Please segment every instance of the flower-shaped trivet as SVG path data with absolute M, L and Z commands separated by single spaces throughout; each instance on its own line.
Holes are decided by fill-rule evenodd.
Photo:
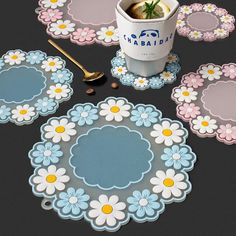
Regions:
M 39 115 L 46 116 L 55 112 L 61 102 L 69 100 L 73 92 L 70 84 L 72 81 L 73 75 L 69 70 L 65 69 L 65 63 L 61 58 L 48 56 L 44 52 L 38 51 L 24 52 L 20 50 L 13 50 L 8 52 L 0 58 L 0 123 L 6 123 L 10 121 L 18 125 L 29 124 L 33 122 Z
M 101 0 L 97 1 L 75 0 L 40 0 L 39 2 L 40 8 L 36 10 L 38 14 L 38 18 L 43 24 L 47 25 L 47 33 L 53 37 L 56 38 L 70 39 L 74 43 L 81 45 L 91 44 L 96 42 L 102 44 L 106 46 L 114 45 L 118 44 L 118 33 L 116 24 L 115 9 L 118 0 Z
M 180 11 L 177 22 L 177 31 L 179 35 L 187 37 L 191 40 L 196 41 L 200 41 L 202 40 L 211 42 L 217 39 L 222 39 L 228 37 L 230 32 L 232 32 L 235 28 L 234 24 L 235 20 L 234 16 L 228 14 L 228 13 L 225 9 L 216 7 L 216 5 L 208 3 L 209 4 L 203 4 L 195 3 L 189 6 L 185 5 L 181 6 Z
M 111 62 L 112 66 L 111 72 L 114 77 L 119 79 L 122 84 L 127 86 L 131 86 L 135 88 L 137 90 L 144 90 L 149 88 L 154 89 L 158 89 L 162 88 L 165 84 L 169 84 L 173 83 L 176 79 L 176 75 L 178 74 L 181 69 L 181 68 L 179 64 L 179 58 L 176 54 L 170 53 L 164 71 L 156 75 L 144 78 L 129 71 L 128 70 L 126 64 L 125 57 L 124 53 L 120 50 L 116 52 L 116 57 L 113 58 Z
M 165 209 L 165 204 L 175 202 L 181 202 L 191 190 L 191 186 L 187 172 L 193 168 L 196 157 L 189 146 L 185 144 L 188 135 L 187 131 L 179 121 L 162 118 L 161 112 L 151 105 L 139 104 L 135 106 L 124 98 L 116 98 L 110 97 L 96 105 L 89 103 L 75 105 L 65 116 L 51 118 L 41 128 L 42 141 L 35 144 L 29 155 L 32 164 L 35 168 L 34 173 L 29 180 L 34 194 L 39 197 L 43 197 L 42 205 L 43 209 L 54 209 L 62 219 L 79 220 L 83 218 L 87 220 L 95 230 L 115 231 L 132 219 L 139 223 L 157 220 L 159 216 Z
M 189 122 L 192 130 L 195 133 L 200 137 L 211 137 L 216 136 L 216 139 L 227 144 L 236 144 L 236 112 L 235 108 L 236 94 L 236 64 L 231 63 L 220 66 L 212 64 L 203 65 L 198 69 L 197 73 L 191 73 L 184 75 L 180 86 L 173 89 L 172 98 L 178 105 L 177 108 L 177 116 L 184 120 Z

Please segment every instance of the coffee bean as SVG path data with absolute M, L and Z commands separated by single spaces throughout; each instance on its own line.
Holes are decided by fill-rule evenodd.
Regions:
M 116 83 L 114 81 L 111 85 L 112 88 L 114 89 L 118 89 L 119 87 L 120 86 Z
M 95 94 L 95 90 L 93 88 L 89 88 L 86 90 L 86 94 L 90 95 L 94 95 Z

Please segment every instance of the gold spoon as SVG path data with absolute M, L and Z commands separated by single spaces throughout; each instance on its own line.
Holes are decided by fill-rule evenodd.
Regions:
M 83 66 L 70 55 L 66 52 L 58 45 L 56 43 L 49 39 L 48 42 L 55 48 L 70 60 L 84 72 L 84 74 L 83 81 L 88 82 L 97 80 L 103 77 L 104 75 L 104 73 L 102 72 L 90 72 L 86 70 Z

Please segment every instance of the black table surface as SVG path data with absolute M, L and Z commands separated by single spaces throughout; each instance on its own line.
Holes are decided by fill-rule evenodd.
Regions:
M 117 81 L 110 74 L 110 61 L 114 56 L 119 46 L 105 47 L 97 44 L 89 46 L 78 46 L 67 40 L 56 40 L 59 44 L 85 65 L 92 70 L 104 70 L 107 78 L 106 83 L 96 86 L 96 96 L 88 96 L 85 92 L 89 86 L 81 81 L 82 74 L 71 62 L 67 61 L 67 66 L 74 74 L 73 88 L 75 93 L 70 100 L 61 104 L 56 113 L 50 116 L 38 118 L 33 124 L 19 127 L 11 123 L 0 125 L 0 183 L 1 187 L 0 200 L 0 213 L 1 217 L 0 230 L 0 236 L 46 236 L 77 235 L 108 235 L 107 232 L 95 232 L 88 223 L 83 220 L 78 221 L 64 220 L 60 219 L 54 211 L 46 211 L 41 208 L 41 198 L 33 196 L 28 180 L 33 171 L 27 152 L 32 148 L 33 144 L 40 140 L 40 126 L 53 116 L 61 116 L 76 103 L 91 102 L 96 103 L 110 96 L 124 96 L 133 104 L 142 103 L 153 104 L 163 112 L 163 116 L 176 119 L 176 105 L 170 98 L 171 90 L 180 83 L 181 76 L 189 72 L 195 72 L 201 64 L 210 63 L 221 65 L 226 63 L 235 62 L 236 45 L 235 47 L 236 32 L 228 38 L 211 43 L 190 41 L 186 38 L 176 35 L 174 50 L 180 57 L 182 69 L 175 83 L 158 90 L 137 91 L 130 87 L 120 85 L 119 89 L 115 90 L 110 87 L 111 82 Z M 144 235 L 179 236 L 201 236 L 236 235 L 235 223 L 236 219 L 236 145 L 228 146 L 219 142 L 214 138 L 199 138 L 191 132 L 189 132 L 188 144 L 192 147 L 198 158 L 195 168 L 189 173 L 193 189 L 184 202 L 167 205 L 165 211 L 156 222 L 140 224 L 131 221 L 113 235 L 132 235 L 139 236 Z M 11 49 L 21 49 L 25 51 L 40 49 L 50 55 L 61 55 L 46 42 L 49 37 L 46 33 L 46 29 L 37 19 L 35 10 L 38 6 L 37 1 L 25 0 L 18 1 L 2 0 L 0 11 L 0 28 L 1 32 L 0 49 L 0 55 Z M 212 0 L 213 3 L 228 10 L 231 14 L 236 15 L 236 4 L 234 0 Z M 194 3 L 194 0 L 179 1 L 181 5 Z M 183 124 L 189 131 L 189 124 Z M 209 1 L 201 0 L 201 4 Z

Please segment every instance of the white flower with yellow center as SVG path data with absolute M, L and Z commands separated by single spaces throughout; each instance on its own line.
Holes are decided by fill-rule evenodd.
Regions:
M 36 109 L 33 107 L 31 107 L 27 104 L 23 105 L 24 106 L 18 105 L 15 110 L 14 108 L 12 111 L 12 118 L 18 121 L 18 122 L 25 121 L 30 121 L 32 117 L 36 114 L 34 110 Z
M 199 31 L 191 31 L 189 35 L 192 39 L 200 39 L 201 38 L 203 34 Z
M 98 226 L 108 225 L 108 226 L 112 227 L 116 225 L 118 221 L 123 220 L 125 217 L 125 213 L 122 211 L 126 208 L 126 204 L 123 202 L 119 202 L 119 200 L 118 196 L 114 195 L 108 198 L 106 195 L 100 195 L 98 199 L 99 200 L 94 200 L 90 202 L 90 206 L 92 209 L 88 212 L 88 216 L 91 218 L 95 219 L 95 224 Z
M 203 8 L 205 10 L 203 11 L 210 12 L 214 12 L 216 10 L 216 6 L 212 4 L 205 4 Z
M 68 97 L 71 90 L 68 87 L 68 85 L 63 85 L 58 83 L 58 84 L 50 86 L 49 90 L 47 91 L 47 95 L 48 93 L 50 98 L 56 98 L 54 99 L 59 100 L 63 98 L 67 98 Z
M 165 172 L 161 170 L 160 170 L 156 172 L 156 177 L 154 177 L 150 179 L 150 183 L 154 185 L 153 190 L 154 193 L 161 193 L 163 198 L 168 199 L 172 197 L 179 197 L 182 195 L 182 191 L 186 189 L 187 189 L 188 186 L 186 182 L 184 182 L 185 177 L 184 176 L 182 173 L 175 173 L 175 170 L 171 169 L 169 169 Z
M 208 66 L 203 66 L 199 72 L 201 74 L 202 78 L 206 79 L 206 78 L 211 81 L 213 81 L 215 79 L 220 79 L 220 78 L 222 74 L 222 72 L 220 68 L 213 65 L 206 65 Z
M 70 179 L 70 177 L 66 175 L 65 176 L 66 170 L 65 168 L 61 168 L 57 169 L 56 166 L 52 165 L 45 169 L 43 168 L 39 169 L 37 174 L 34 178 L 33 176 L 32 182 L 36 185 L 36 190 L 39 192 L 46 192 L 46 194 L 51 195 L 55 193 L 57 189 L 58 190 L 61 191 L 65 189 L 65 184 L 63 183 L 67 183 Z
M 219 29 L 214 30 L 214 34 L 219 37 L 223 38 L 227 36 L 228 32 L 227 30 L 226 32 L 226 30 L 222 28 L 217 28 Z
M 147 79 L 142 77 L 139 77 L 135 79 L 134 82 L 135 87 L 139 88 L 143 88 L 147 87 L 148 83 L 148 80 Z
M 51 72 L 50 71 L 54 72 L 58 70 L 58 69 L 62 69 L 63 63 L 63 61 L 62 61 L 58 58 L 51 57 L 46 60 L 42 62 L 42 67 L 41 65 L 42 69 L 43 69 L 47 72 Z
M 11 65 L 16 65 L 14 64 L 18 65 L 22 63 L 23 60 L 24 62 L 25 58 L 25 53 L 24 53 L 20 51 L 12 51 L 10 52 L 4 56 L 4 61 L 5 63 L 9 63 Z
M 119 67 L 115 67 L 114 70 L 113 70 L 116 75 L 122 75 L 126 74 L 127 70 L 127 68 L 122 66 L 117 66 Z
M 55 143 L 59 143 L 61 140 L 67 142 L 71 139 L 71 136 L 73 136 L 77 133 L 75 129 L 75 123 L 67 121 L 69 120 L 65 118 L 63 118 L 59 120 L 54 119 L 50 121 L 50 123 L 43 128 L 45 132 L 45 138 L 50 139 Z
M 54 32 L 52 33 L 57 36 L 59 35 L 63 35 L 64 36 L 68 35 L 75 30 L 75 24 L 73 23 L 69 20 L 64 20 L 66 21 L 60 20 L 59 20 L 55 23 L 50 24 L 49 29 L 50 32 Z
M 216 124 L 216 120 L 214 119 L 212 119 L 208 116 L 198 116 L 196 119 L 192 120 L 192 125 L 193 129 L 198 131 L 199 133 L 204 134 L 206 133 L 211 134 L 219 127 Z
M 109 42 L 115 41 L 115 42 L 119 40 L 118 33 L 118 29 L 113 26 L 108 26 L 110 27 L 102 27 L 99 32 L 98 30 L 96 33 L 98 35 L 98 39 L 101 40 L 105 41 L 107 43 L 111 43 Z
M 122 121 L 123 119 L 123 117 L 129 117 L 130 113 L 129 111 L 131 107 L 129 104 L 125 104 L 127 103 L 123 100 L 108 99 L 107 103 L 102 103 L 100 106 L 101 110 L 99 114 L 102 116 L 105 116 L 106 121 L 110 121 L 114 120 L 118 122 Z
M 168 71 L 165 71 L 160 74 L 160 78 L 167 82 L 170 81 L 168 82 L 173 81 L 174 77 L 175 78 L 173 73 L 172 73 Z
M 176 55 L 172 54 L 169 54 L 167 58 L 167 62 L 170 63 L 177 62 L 178 59 Z
M 187 6 L 183 6 L 180 8 L 180 12 L 184 14 L 188 14 L 187 15 L 192 13 L 192 11 L 191 7 Z
M 49 7 L 53 9 L 55 9 L 55 8 L 64 6 L 64 3 L 68 0 L 43 0 L 42 3 L 45 8 L 49 8 Z
M 165 120 L 160 124 L 156 124 L 153 126 L 154 130 L 154 131 L 151 132 L 150 135 L 155 138 L 155 142 L 158 144 L 164 143 L 166 146 L 170 146 L 174 144 L 172 143 L 181 143 L 183 139 L 182 137 L 183 137 L 185 133 L 184 131 L 177 122 L 172 122 Z
M 222 17 L 220 18 L 223 23 L 232 23 L 234 21 L 234 17 L 230 15 L 222 15 L 224 16 L 220 16 Z
M 197 100 L 197 96 L 198 92 L 194 91 L 193 88 L 188 88 L 184 86 L 182 87 L 181 87 L 174 89 L 173 97 L 177 99 L 180 102 L 182 102 L 191 103 L 189 102 L 193 101 Z
M 177 27 L 183 27 L 185 25 L 185 21 L 179 19 L 178 21 L 177 19 L 177 24 L 176 22 Z

